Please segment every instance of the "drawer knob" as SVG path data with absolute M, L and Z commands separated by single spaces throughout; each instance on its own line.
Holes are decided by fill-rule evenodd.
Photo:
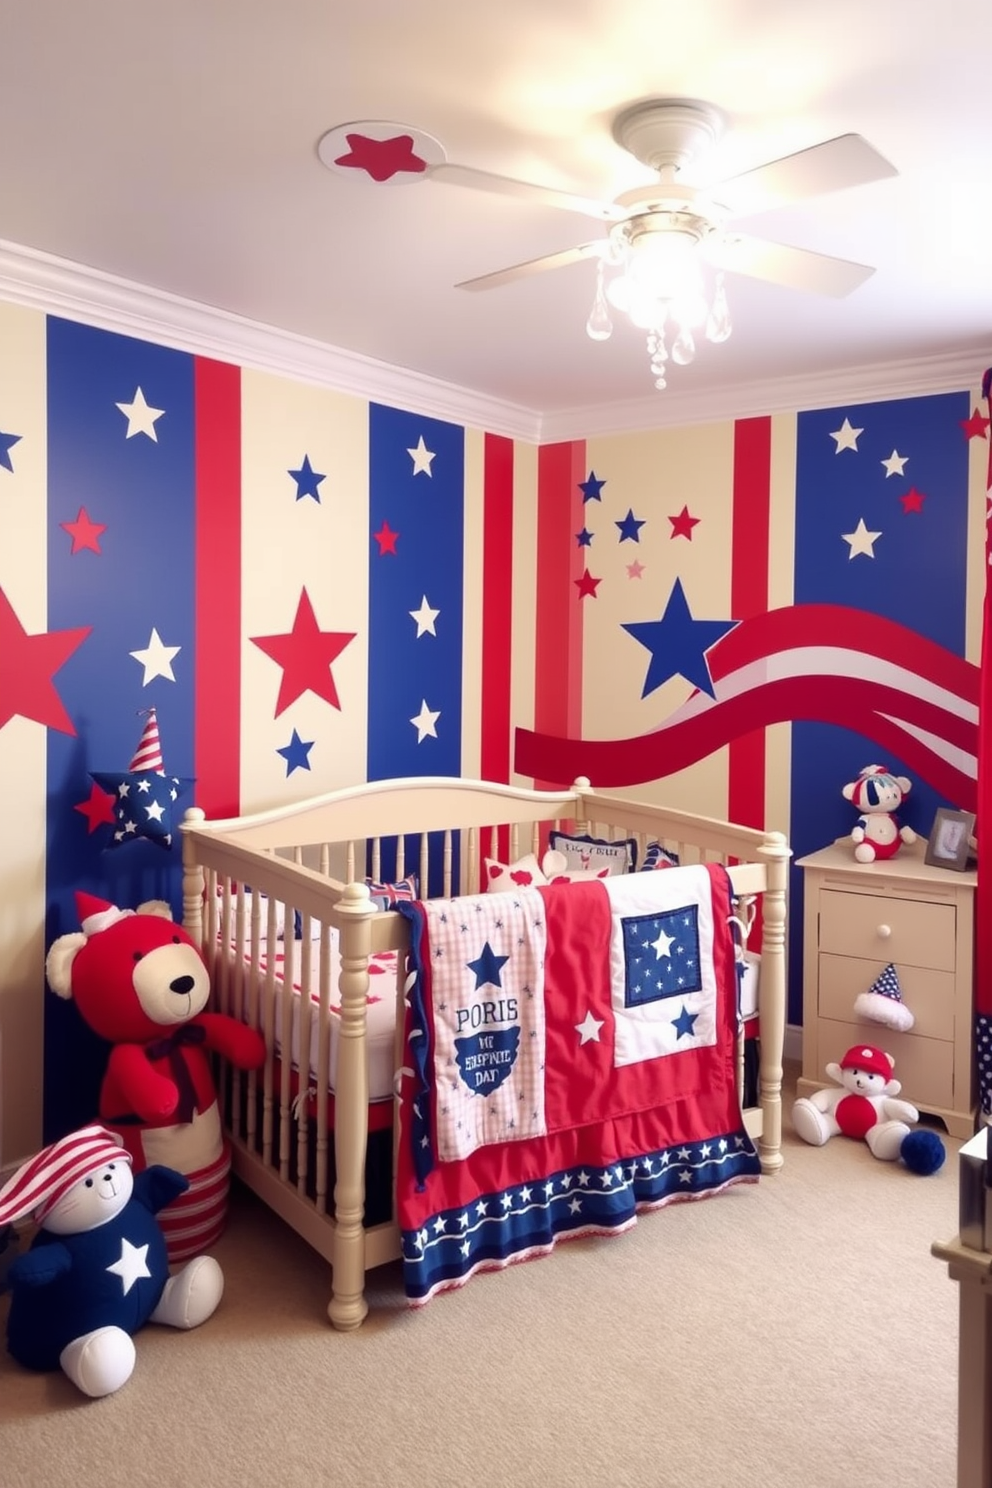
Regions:
M 890 926 L 886 924 L 880 924 L 877 928 L 877 936 L 882 939 L 887 939 L 891 937 L 892 931 Z

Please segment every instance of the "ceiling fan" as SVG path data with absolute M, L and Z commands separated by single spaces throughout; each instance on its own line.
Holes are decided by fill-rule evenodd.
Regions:
M 720 342 L 730 334 L 730 318 L 721 276 L 724 270 L 839 299 L 851 293 L 875 271 L 868 266 L 735 231 L 733 219 L 898 174 L 893 166 L 857 133 L 837 136 L 703 189 L 688 184 L 689 169 L 720 137 L 724 120 L 720 111 L 708 103 L 679 97 L 641 101 L 619 113 L 611 129 L 616 142 L 657 173 L 657 180 L 605 202 L 441 160 L 424 173 L 433 180 L 502 194 L 588 216 L 610 224 L 604 237 L 460 282 L 457 287 L 471 291 L 492 289 L 533 274 L 591 258 L 598 259 L 596 299 L 586 328 L 594 339 L 605 339 L 612 329 L 609 304 L 624 311 L 646 333 L 656 385 L 664 387 L 665 324 L 676 334 L 671 354 L 678 363 L 691 360 L 695 347 L 692 330 L 705 322 L 707 338 Z M 713 304 L 705 305 L 700 260 L 719 272 Z M 608 284 L 604 276 L 609 268 L 621 271 Z

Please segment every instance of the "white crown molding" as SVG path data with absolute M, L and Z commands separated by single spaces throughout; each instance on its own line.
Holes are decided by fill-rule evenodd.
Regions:
M 254 321 L 0 239 L 0 298 L 90 325 L 249 368 L 271 372 L 413 412 L 537 443 L 540 435 L 540 414 L 454 385 Z
M 245 318 L 0 239 L 0 299 L 191 353 L 285 376 L 388 405 L 537 444 L 921 395 L 977 387 L 990 353 L 960 351 L 894 363 L 836 369 L 807 377 L 756 381 L 697 392 L 670 391 L 622 403 L 589 405 L 545 414 Z
M 773 379 L 685 393 L 668 391 L 623 403 L 580 407 L 544 414 L 540 423 L 540 442 L 548 443 L 669 427 L 678 427 L 780 413 L 795 412 L 977 388 L 992 354 L 989 348 L 934 355 L 913 360 L 848 367 L 802 377 Z

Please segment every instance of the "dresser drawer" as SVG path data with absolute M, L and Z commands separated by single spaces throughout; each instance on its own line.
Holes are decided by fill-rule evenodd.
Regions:
M 901 1096 L 925 1112 L 955 1108 L 953 1044 L 891 1031 L 877 1024 L 877 1033 L 866 1034 L 867 1024 L 820 1019 L 817 1026 L 817 1049 L 818 1077 L 826 1087 L 832 1083 L 826 1073 L 826 1063 L 839 1061 L 850 1047 L 863 1043 L 882 1049 L 896 1061 L 893 1077 L 901 1083 Z M 964 1106 L 969 1095 L 959 1092 L 958 1105 Z
M 858 994 L 869 990 L 887 962 L 822 953 L 818 961 L 818 1013 L 820 1017 L 854 1023 L 862 1031 L 856 1036 L 874 1045 L 887 1048 L 888 1029 L 882 1024 L 858 1018 L 853 1007 Z M 897 970 L 904 1003 L 914 1016 L 915 1022 L 909 1036 L 952 1042 L 955 1035 L 955 978 L 954 973 L 904 965 L 900 961 Z
M 897 968 L 911 966 L 953 972 L 955 968 L 956 905 L 829 889 L 819 893 L 819 951 L 896 963 Z

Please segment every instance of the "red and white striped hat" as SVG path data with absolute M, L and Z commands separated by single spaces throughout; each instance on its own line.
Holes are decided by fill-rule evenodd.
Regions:
M 0 1228 L 32 1213 L 41 1221 L 73 1185 L 94 1169 L 109 1161 L 121 1160 L 131 1163 L 132 1159 L 112 1133 L 99 1125 L 91 1125 L 71 1133 L 45 1148 L 21 1167 L 0 1191 Z
M 161 747 L 156 711 L 153 706 L 146 710 L 146 720 L 140 741 L 129 765 L 129 772 L 151 771 L 164 774 L 164 764 Z

